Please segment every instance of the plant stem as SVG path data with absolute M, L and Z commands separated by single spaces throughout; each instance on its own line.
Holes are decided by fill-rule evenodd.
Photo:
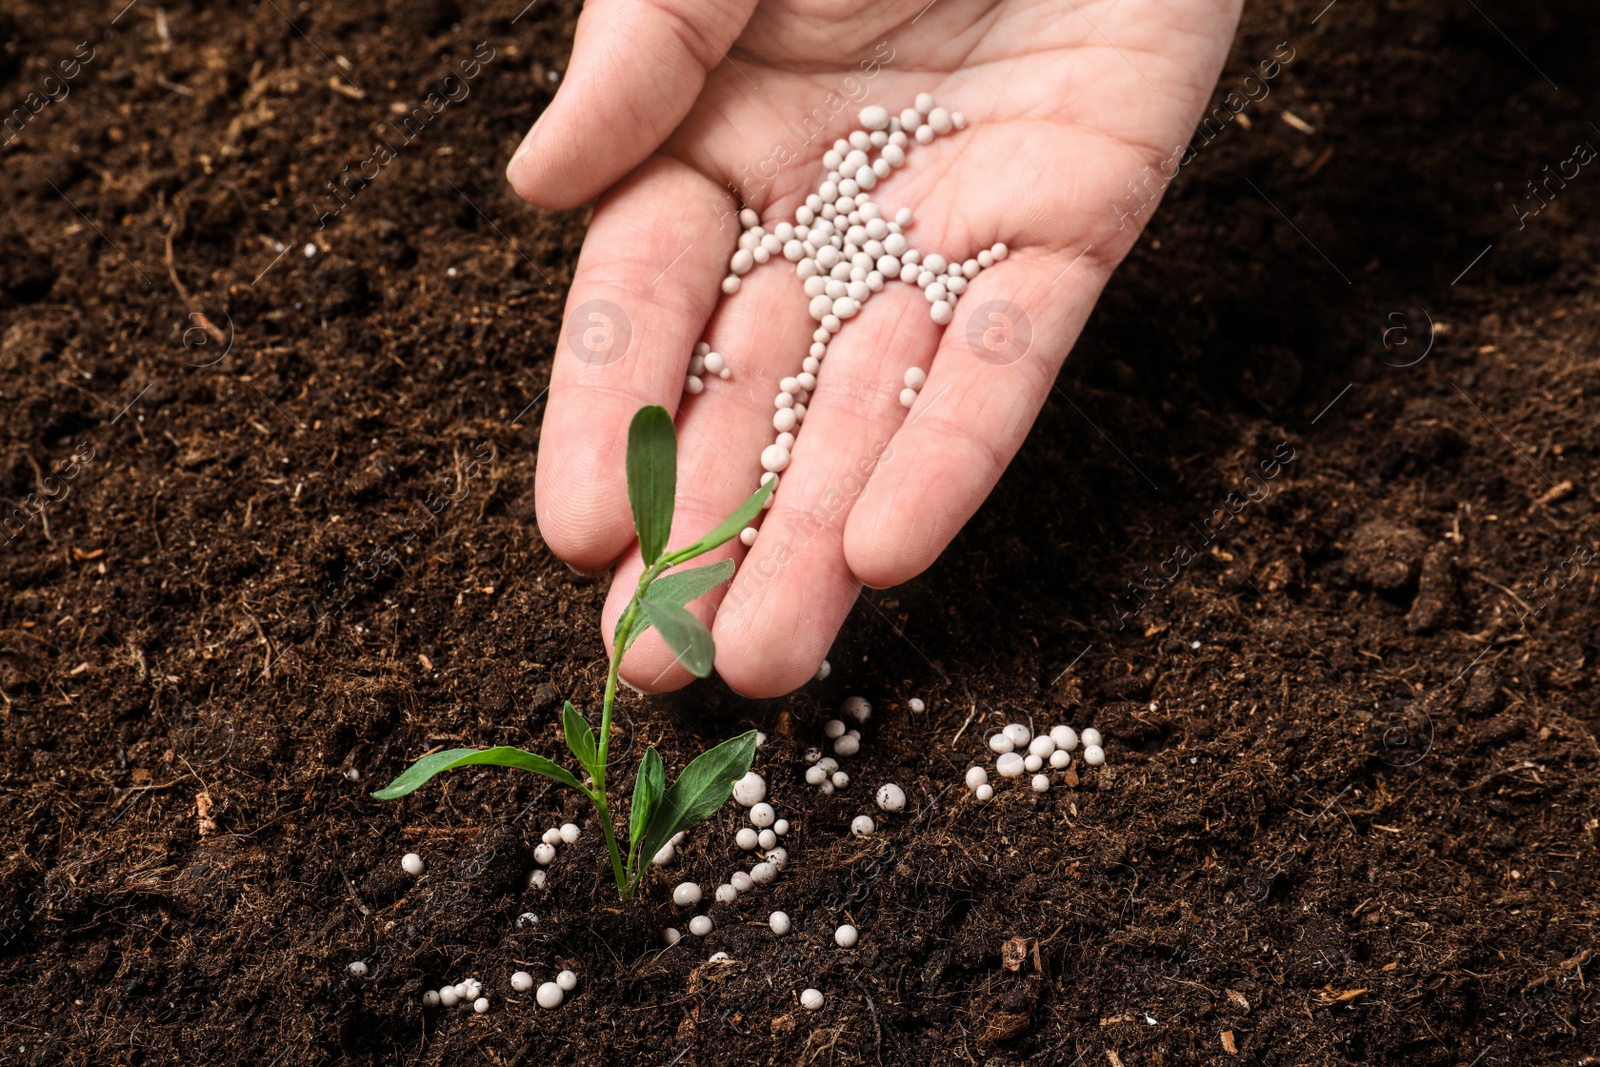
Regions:
M 624 902 L 632 898 L 631 859 L 626 870 L 619 851 L 607 800 L 606 779 L 613 709 L 625 638 L 638 609 L 637 596 L 626 611 L 619 629 L 608 670 L 597 749 L 597 763 L 593 799 L 598 811 L 620 897 Z
M 632 899 L 632 887 L 623 867 L 606 798 L 602 784 L 597 783 L 598 788 L 592 798 L 596 805 L 610 857 L 614 875 L 619 891 L 620 898 L 625 902 Z
M 613 709 L 621 663 L 627 646 L 627 639 L 640 610 L 640 603 L 650 585 L 670 563 L 663 559 L 642 573 L 636 591 L 619 623 L 607 675 L 597 749 L 597 775 L 593 798 L 598 810 L 620 896 L 623 901 L 631 900 L 633 893 L 636 860 L 631 843 L 626 864 L 622 860 L 609 811 L 606 795 L 606 777 Z

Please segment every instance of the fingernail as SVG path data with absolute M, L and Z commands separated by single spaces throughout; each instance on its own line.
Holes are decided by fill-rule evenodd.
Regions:
M 548 112 L 548 111 L 542 113 L 530 129 L 514 153 L 510 162 L 514 163 L 532 149 L 540 128 Z
M 523 143 L 516 151 L 508 162 L 504 170 L 506 180 L 515 186 L 517 182 L 516 174 L 519 168 L 519 161 L 528 152 L 528 142 L 525 138 Z
M 593 580 L 603 576 L 606 572 L 606 568 L 598 568 L 594 570 L 583 570 L 569 563 L 567 565 L 571 573 L 588 580 Z

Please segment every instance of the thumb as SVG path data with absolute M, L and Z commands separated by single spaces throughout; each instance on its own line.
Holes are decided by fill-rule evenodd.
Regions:
M 574 207 L 598 196 L 654 151 L 687 115 L 705 83 L 707 72 L 723 60 L 752 13 L 757 0 L 590 0 L 580 14 L 567 77 L 550 104 L 529 132 L 507 167 L 507 177 L 518 194 L 539 206 L 555 210 Z

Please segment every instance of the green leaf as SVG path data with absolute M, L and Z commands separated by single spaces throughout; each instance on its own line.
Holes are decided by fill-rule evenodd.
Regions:
M 724 560 L 714 564 L 666 574 L 653 581 L 645 593 L 645 599 L 658 603 L 668 603 L 681 607 L 707 593 L 733 577 L 735 566 L 732 560 Z
M 697 557 L 726 542 L 741 532 L 759 513 L 771 493 L 771 485 L 763 485 L 724 521 L 694 544 L 672 553 L 669 559 L 676 564 Z
M 645 592 L 644 599 L 659 604 L 682 607 L 729 580 L 736 571 L 732 560 L 724 560 L 712 565 L 669 573 L 654 580 Z M 631 627 L 624 634 L 623 625 L 627 618 L 627 612 L 619 620 L 616 633 L 624 652 L 652 625 L 652 619 L 641 609 L 633 617 Z
M 642 609 L 633 614 L 631 625 L 624 634 L 624 623 L 628 621 L 628 612 L 624 611 L 623 616 L 619 619 L 616 634 L 617 638 L 621 638 L 621 646 L 624 653 L 631 647 L 635 640 L 650 628 L 651 624 L 650 620 Z
M 642 618 L 642 614 L 635 614 L 633 624 L 626 634 L 623 628 L 628 621 L 628 615 L 625 610 L 623 615 L 619 618 L 613 639 L 614 643 L 620 641 L 624 651 L 631 646 L 633 641 L 643 629 L 648 626 L 648 620 Z
M 707 677 L 712 669 L 715 651 L 712 635 L 705 625 L 683 608 L 669 603 L 659 603 L 646 599 L 639 604 L 650 622 L 661 634 L 664 641 L 683 665 L 699 678 Z
M 642 612 L 636 616 L 630 629 L 626 635 L 622 645 L 624 653 L 628 650 L 636 639 L 649 629 L 649 620 Z M 619 625 L 619 635 L 621 630 Z
M 658 561 L 666 548 L 673 516 L 676 481 L 676 438 L 672 418 L 663 407 L 653 405 L 641 408 L 635 415 L 629 429 L 626 463 L 629 498 L 642 556 L 647 567 Z
M 629 823 L 630 857 L 640 842 L 651 816 L 665 792 L 664 764 L 657 750 L 652 746 L 645 753 L 641 761 L 635 784 Z M 643 857 L 646 862 L 651 857 Z
M 650 818 L 640 855 L 648 859 L 676 834 L 689 829 L 706 819 L 726 802 L 735 783 L 749 771 L 757 747 L 757 733 L 753 730 L 718 745 L 693 760 L 663 797 Z
M 598 743 L 593 730 L 587 721 L 568 700 L 564 705 L 563 714 L 563 728 L 567 745 L 583 767 L 589 772 L 590 776 L 598 780 Z
M 488 764 L 525 770 L 547 777 L 585 793 L 584 787 L 572 774 L 549 759 L 514 747 L 501 746 L 487 749 L 458 748 L 439 752 L 421 758 L 386 787 L 371 794 L 375 799 L 388 800 L 408 795 L 439 773 L 468 765 Z

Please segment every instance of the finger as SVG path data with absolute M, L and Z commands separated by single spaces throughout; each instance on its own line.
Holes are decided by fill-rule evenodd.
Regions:
M 615 183 L 654 151 L 690 111 L 704 84 L 707 71 L 723 60 L 755 8 L 755 0 L 590 0 L 580 14 L 569 69 L 554 99 L 528 133 L 507 167 L 507 177 L 520 196 L 544 208 L 559 209 L 581 205 Z
M 792 374 L 809 345 L 816 324 L 806 315 L 802 289 L 789 263 L 780 261 L 745 276 L 738 295 L 724 301 L 706 331 L 706 340 L 729 361 L 730 379 L 722 380 L 706 375 L 704 392 L 686 399 L 678 422 L 679 474 L 671 546 L 692 543 L 724 520 L 760 486 L 760 451 L 773 441 L 773 401 L 783 375 Z M 640 638 L 623 661 L 622 677 L 636 688 L 651 691 L 675 690 L 693 678 L 653 631 Z M 601 620 L 609 635 L 635 590 L 644 565 L 635 548 L 620 565 Z M 710 627 L 726 586 L 688 605 L 690 611 Z M 738 538 L 685 566 L 700 566 L 744 555 Z
M 631 176 L 597 207 L 581 252 L 567 302 L 567 313 L 553 358 L 549 400 L 539 440 L 535 495 L 537 518 L 543 537 L 557 555 L 579 568 L 609 567 L 634 539 L 626 489 L 625 462 L 627 429 L 636 410 L 649 403 L 677 408 L 690 353 L 719 295 L 717 280 L 726 266 L 728 249 L 710 238 L 695 211 L 715 190 L 705 178 L 678 163 L 657 158 Z
M 892 443 L 892 462 L 883 462 L 852 511 L 844 536 L 844 551 L 852 572 L 868 585 L 881 588 L 905 582 L 925 570 L 946 547 L 988 495 L 1022 443 L 1053 386 L 1057 371 L 1087 318 L 1114 264 L 1086 255 L 1075 263 L 1070 255 L 1019 253 L 980 274 L 968 287 L 940 341 L 925 386 Z
M 718 646 L 718 671 L 731 687 L 745 695 L 765 697 L 791 692 L 813 676 L 858 597 L 860 584 L 845 558 L 844 537 L 851 511 L 880 466 L 897 462 L 887 450 L 907 415 L 898 398 L 906 366 L 927 364 L 940 333 L 929 317 L 928 304 L 917 289 L 896 284 L 871 297 L 857 316 L 830 342 L 807 413 L 774 503 L 762 523 L 759 536 L 719 608 L 713 632 Z

